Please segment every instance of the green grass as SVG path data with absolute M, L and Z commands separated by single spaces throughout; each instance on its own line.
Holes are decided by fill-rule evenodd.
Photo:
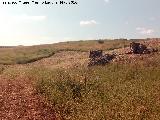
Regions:
M 52 48 L 46 47 L 40 47 L 36 46 L 38 47 L 23 47 L 7 48 L 0 48 L 0 64 L 8 65 L 11 64 L 23 64 L 36 61 L 37 60 L 47 57 L 49 57 L 54 54 L 54 50 L 50 49 Z
M 7 48 L 0 48 L 0 64 L 6 64 L 4 65 L 11 64 L 23 64 L 33 62 L 41 59 L 44 58 L 52 56 L 53 54 L 62 51 L 74 51 L 83 52 L 87 52 L 91 50 L 100 49 L 106 51 L 122 48 L 128 47 L 131 41 L 123 39 L 117 40 L 112 40 L 102 39 L 100 40 L 85 40 L 64 42 L 53 44 L 40 45 L 25 47 L 26 46 L 22 46 Z M 159 44 L 155 44 L 154 46 L 160 50 Z M 141 42 L 137 40 L 136 42 Z
M 74 68 L 66 70 L 58 69 L 60 70 L 53 70 L 38 68 L 30 70 L 31 79 L 36 78 L 37 80 L 35 86 L 38 93 L 44 95 L 48 99 L 49 103 L 53 105 L 57 114 L 61 119 L 80 120 L 126 120 L 130 119 L 137 120 L 152 120 L 150 119 L 158 120 L 160 117 L 160 97 L 159 99 L 160 91 L 160 65 L 159 61 L 160 57 L 159 55 L 154 55 L 154 59 L 151 61 L 147 60 L 141 61 L 136 61 L 136 65 L 135 63 L 128 64 L 130 63 L 123 64 L 115 63 L 106 65 L 105 67 L 97 66 L 89 68 L 84 67 L 78 68 Z
M 9 48 L 0 48 L 0 64 L 8 65 L 11 64 L 24 64 L 32 62 L 39 60 L 43 58 L 49 57 L 53 55 L 54 55 L 54 53 L 62 51 L 72 51 L 87 52 L 92 49 L 98 49 L 107 50 L 111 50 L 128 46 L 129 42 L 130 41 L 120 40 L 113 41 L 109 40 L 103 40 L 104 42 L 103 44 L 99 44 L 98 41 L 94 40 L 92 41 L 83 41 L 69 42 L 65 42 L 54 44 L 46 45 L 28 46 L 30 47 L 21 46 Z
M 64 42 L 56 44 L 53 44 L 53 46 L 54 48 L 59 50 L 60 49 L 71 49 L 77 51 L 75 50 L 83 51 L 87 51 L 95 49 L 101 49 L 105 51 L 110 50 L 108 49 L 113 49 L 111 50 L 121 48 L 129 46 L 130 41 L 124 40 L 109 40 L 103 39 L 105 40 L 100 40 L 103 41 L 103 44 L 101 44 L 100 45 L 99 40 L 95 40 L 83 41 L 78 41 Z

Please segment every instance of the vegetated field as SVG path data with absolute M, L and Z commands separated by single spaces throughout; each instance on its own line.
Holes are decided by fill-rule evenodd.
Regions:
M 2 64 L 12 64 L 10 65 L 1 65 L 0 74 L 0 119 L 36 119 L 55 120 L 53 119 L 62 120 L 139 120 L 159 120 L 160 116 L 160 52 L 142 55 L 129 55 L 123 54 L 130 41 L 124 41 L 106 41 L 98 43 L 97 41 L 87 41 L 71 42 L 48 45 L 27 47 L 7 48 L 1 48 L 1 56 L 0 60 Z M 119 55 L 115 60 L 105 66 L 99 66 L 87 67 L 89 51 L 92 49 L 103 49 L 106 53 L 116 51 Z M 160 47 L 160 41 L 146 41 L 146 45 L 158 48 Z M 25 62 L 34 58 L 39 59 L 38 61 L 33 62 Z M 47 57 L 40 60 L 41 57 Z M 4 60 L 3 58 L 7 59 L 8 61 Z M 26 64 L 20 64 L 22 63 L 28 63 Z
M 109 40 L 103 40 L 106 41 L 102 44 L 100 44 L 95 40 L 91 41 L 85 41 L 69 42 L 65 42 L 54 44 L 48 45 L 32 46 L 26 47 L 28 46 L 23 46 L 7 48 L 0 48 L 0 64 L 6 64 L 4 65 L 13 64 L 23 64 L 33 62 L 43 58 L 49 57 L 56 53 L 60 51 L 79 51 L 86 52 L 93 49 L 114 50 L 113 49 L 121 48 L 125 47 L 129 45 L 129 41 L 125 40 L 119 40 L 115 41 Z

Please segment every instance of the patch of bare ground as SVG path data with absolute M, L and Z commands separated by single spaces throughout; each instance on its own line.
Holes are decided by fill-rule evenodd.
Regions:
M 34 89 L 31 81 L 27 78 L 20 76 L 14 80 L 6 78 L 7 77 L 1 76 L 0 77 L 0 120 L 56 120 L 54 109 L 49 105 L 46 103 L 43 97 L 37 94 L 36 93 Z
M 17 67 L 21 68 L 28 67 L 38 67 L 36 66 L 51 68 L 51 69 L 60 68 L 66 69 L 69 68 L 76 67 L 84 65 L 86 65 L 88 61 L 88 57 L 89 53 L 88 52 L 84 52 L 70 51 L 62 51 L 57 53 L 56 53 L 52 56 L 48 58 L 44 58 L 35 62 L 22 65 L 17 65 L 19 64 L 14 65 L 10 65 L 10 67 Z
M 111 53 L 109 54 L 115 53 L 117 54 L 116 58 L 112 61 L 114 62 L 123 63 L 135 63 L 137 61 L 141 61 L 148 60 L 152 61 L 156 55 L 157 56 L 160 55 L 160 51 L 156 52 L 157 53 L 145 54 L 125 54 L 128 53 L 130 50 L 130 48 L 128 47 L 124 48 L 122 48 L 109 51 L 105 52 L 106 53 Z M 159 48 L 160 46 L 160 40 L 147 40 L 149 41 L 145 41 L 139 42 L 147 46 L 147 48 Z

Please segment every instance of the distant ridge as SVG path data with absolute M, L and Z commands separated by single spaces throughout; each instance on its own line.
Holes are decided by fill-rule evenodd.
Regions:
M 16 46 L 14 46 L 0 46 L 0 48 L 12 48 Z

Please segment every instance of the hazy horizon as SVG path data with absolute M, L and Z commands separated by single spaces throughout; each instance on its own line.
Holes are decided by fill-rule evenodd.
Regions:
M 116 0 L 74 0 L 79 3 L 76 5 L 4 5 L 0 1 L 0 46 L 9 46 L 26 45 L 30 45 L 49 44 L 67 41 L 85 40 L 100 39 L 106 39 L 125 38 L 129 39 L 142 38 L 160 38 L 160 13 L 159 15 L 160 7 L 159 8 L 160 0 L 133 0 L 135 1 L 129 0 L 118 1 Z M 40 3 L 44 0 L 39 0 Z M 55 1 L 51 0 L 49 1 Z

